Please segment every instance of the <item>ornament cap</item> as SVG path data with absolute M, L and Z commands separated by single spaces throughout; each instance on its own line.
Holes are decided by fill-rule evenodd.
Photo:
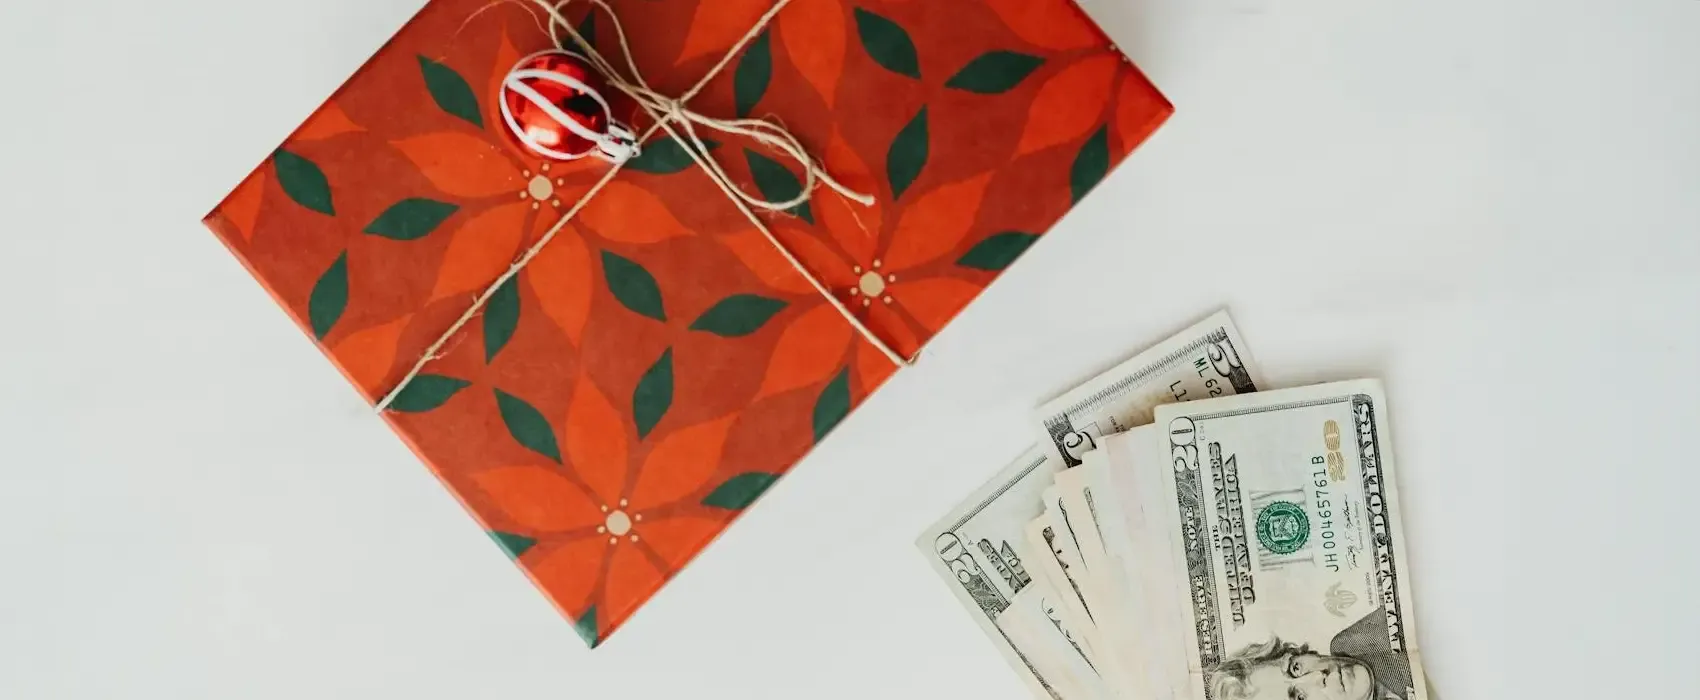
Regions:
M 622 163 L 641 154 L 641 147 L 637 141 L 637 135 L 623 124 L 610 120 L 605 138 L 598 141 L 598 146 L 601 151 L 601 156 L 615 163 Z

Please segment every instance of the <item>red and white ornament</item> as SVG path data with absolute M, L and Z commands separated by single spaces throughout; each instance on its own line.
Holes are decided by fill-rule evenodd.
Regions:
M 562 50 L 547 50 L 524 58 L 505 76 L 498 102 L 509 133 L 527 150 L 555 160 L 570 161 L 593 155 L 617 164 L 638 155 L 635 133 L 614 119 L 611 107 L 602 93 L 606 86 L 604 79 L 582 55 Z

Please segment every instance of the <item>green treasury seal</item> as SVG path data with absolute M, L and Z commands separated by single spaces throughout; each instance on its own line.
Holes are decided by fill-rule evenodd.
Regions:
M 1277 554 L 1291 554 L 1301 549 L 1310 537 L 1310 524 L 1307 515 L 1302 507 L 1294 503 L 1283 501 L 1275 501 L 1264 508 L 1257 514 L 1256 525 L 1256 532 L 1259 542 L 1267 549 Z

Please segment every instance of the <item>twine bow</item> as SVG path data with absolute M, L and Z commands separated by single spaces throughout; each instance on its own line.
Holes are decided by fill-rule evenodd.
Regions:
M 608 14 L 631 77 L 629 81 L 576 31 L 562 10 L 575 0 L 528 0 L 549 16 L 547 31 L 556 46 L 565 46 L 562 31 L 584 50 L 587 58 L 610 86 L 632 98 L 656 122 L 641 136 L 626 143 L 628 134 L 583 134 L 596 143 L 613 166 L 544 235 L 481 293 L 466 312 L 430 346 L 398 384 L 374 408 L 380 413 L 390 406 L 431 360 L 438 359 L 445 345 L 486 306 L 498 289 L 524 269 L 613 178 L 643 143 L 660 130 L 665 130 L 726 194 L 773 246 L 862 336 L 899 367 L 913 364 L 913 358 L 904 358 L 853 314 L 772 232 L 752 209 L 786 212 L 812 199 L 814 189 L 822 183 L 846 198 L 868 207 L 876 200 L 837 181 L 811 157 L 795 136 L 779 125 L 764 119 L 721 119 L 698 114 L 686 105 L 763 31 L 791 0 L 778 0 L 755 24 L 692 88 L 676 99 L 651 89 L 637 67 L 618 17 L 604 0 L 586 0 Z M 696 133 L 699 126 L 744 137 L 783 153 L 803 166 L 805 181 L 800 193 L 791 199 L 777 202 L 754 196 L 734 184 Z M 548 103 L 513 75 L 504 83 L 543 107 Z M 550 115 L 571 129 L 578 124 L 556 110 Z

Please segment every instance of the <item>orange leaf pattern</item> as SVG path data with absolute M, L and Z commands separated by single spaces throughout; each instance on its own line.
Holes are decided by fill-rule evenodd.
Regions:
M 958 183 L 946 185 L 922 196 L 903 213 L 893 234 L 893 241 L 884 260 L 887 271 L 902 271 L 934 260 L 957 247 L 970 231 L 991 177 L 989 172 Z
M 1117 98 L 1116 115 L 1116 133 L 1119 145 L 1126 150 L 1131 150 L 1139 145 L 1163 120 L 1172 108 L 1166 99 L 1136 70 L 1129 70 L 1122 76 Z
M 617 180 L 607 184 L 580 212 L 579 217 L 588 227 L 603 237 L 621 242 L 647 244 L 692 234 L 668 210 L 667 206 L 654 194 L 633 184 Z
M 839 80 L 842 74 L 847 43 L 845 9 L 839 0 L 793 0 L 786 10 L 777 17 L 777 23 L 784 46 L 793 63 L 829 107 L 833 105 Z
M 845 185 L 878 198 L 866 207 L 817 186 L 809 203 L 786 214 L 757 217 L 828 291 L 824 298 L 700 169 L 678 153 L 658 152 L 647 167 L 625 167 L 568 222 L 561 218 L 610 167 L 600 159 L 547 163 L 515 144 L 499 114 L 502 79 L 522 57 L 551 47 L 533 15 L 517 3 L 434 0 L 206 218 L 209 226 L 368 398 L 377 399 L 532 242 L 554 229 L 553 239 L 428 361 L 384 417 L 592 644 L 607 636 L 732 521 L 740 507 L 812 449 L 828 424 L 859 405 L 897 369 L 840 315 L 839 303 L 901 356 L 913 356 L 998 273 L 995 265 L 961 263 L 975 244 L 1009 232 L 1025 239 L 1044 233 L 1067 212 L 1082 176 L 1095 182 L 1170 114 L 1169 105 L 1069 0 L 884 0 L 862 9 L 880 14 L 884 36 L 907 35 L 902 50 L 874 46 L 888 61 L 901 54 L 904 72 L 874 60 L 852 20 L 863 1 L 794 0 L 777 15 L 758 52 L 735 58 L 690 101 L 692 110 L 730 118 L 753 99 Z M 698 82 L 775 0 L 615 1 L 649 84 L 673 95 Z M 746 137 L 702 130 L 735 187 L 751 193 L 800 189 L 795 164 Z M 992 93 L 947 89 L 945 83 L 975 56 L 1030 56 L 1036 67 L 1013 89 Z M 403 241 L 363 232 L 385 213 L 411 232 Z M 650 122 L 616 95 L 614 116 L 644 130 Z M 617 50 L 610 26 L 596 10 L 597 47 Z M 906 193 L 893 200 L 895 171 Z M 422 211 L 439 225 L 417 225 Z
M 458 197 L 486 197 L 520 191 L 524 184 L 520 170 L 482 139 L 458 132 L 439 132 L 397 141 L 394 146 L 418 167 L 419 171 L 439 190 Z
M 442 263 L 431 297 L 434 301 L 453 295 L 480 291 L 506 269 L 516 256 L 525 232 L 525 222 L 530 211 L 529 207 L 521 202 L 494 207 L 471 218 L 454 231 Z
M 602 610 L 607 612 L 599 622 L 604 634 L 612 628 L 613 621 L 623 619 L 631 613 L 639 603 L 648 598 L 665 581 L 665 576 L 648 557 L 635 547 L 627 546 L 615 546 L 612 552 Z
M 338 107 L 335 101 L 327 103 L 304 124 L 294 137 L 304 141 L 322 140 L 342 134 L 362 130 Z
M 474 474 L 472 479 L 501 508 L 502 514 L 525 530 L 543 532 L 575 529 L 594 524 L 600 514 L 592 501 L 568 480 L 544 467 L 527 465 L 498 468 Z
M 719 56 L 730 50 L 734 43 L 743 37 L 763 14 L 772 6 L 772 0 L 714 0 L 699 3 L 688 34 L 678 59 L 680 63 L 708 55 Z
M 1112 82 L 1121 60 L 1113 55 L 1099 55 L 1073 64 L 1053 76 L 1041 87 L 1029 113 L 1027 124 L 1017 150 L 1024 154 L 1080 139 L 1090 132 L 1102 117 L 1103 109 L 1108 100 Z
M 893 285 L 893 295 L 902 301 L 903 307 L 930 332 L 936 332 L 982 290 L 976 285 L 958 279 L 940 277 Z
M 221 210 L 225 218 L 240 236 L 246 241 L 251 239 L 257 220 L 264 195 L 267 178 L 263 172 L 256 172 L 247 179 L 228 197 Z
M 342 364 L 350 379 L 368 396 L 373 396 L 383 384 L 393 366 L 401 334 L 411 318 L 411 314 L 387 323 L 350 334 L 344 338 L 333 348 L 332 353 Z
M 1067 0 L 986 0 L 987 4 L 1001 17 L 1007 27 L 1023 39 L 1038 46 L 1054 50 L 1080 49 L 1107 43 L 1095 27 L 1091 25 L 1079 8 Z
M 618 411 L 588 378 L 581 378 L 568 411 L 566 426 L 566 451 L 572 465 L 605 505 L 618 502 L 625 483 L 627 463 L 627 443 L 624 424 Z
M 865 259 L 872 255 L 882 223 L 882 205 L 878 199 L 871 205 L 863 205 L 843 197 L 832 191 L 825 191 L 818 201 L 824 226 L 839 244 L 855 259 Z M 861 158 L 836 129 L 828 145 L 824 162 L 834 177 L 849 188 L 862 193 L 877 193 L 879 184 Z
M 841 355 L 851 338 L 853 331 L 831 306 L 820 305 L 797 318 L 780 338 L 757 396 L 766 397 L 825 381 L 839 366 L 842 359 Z
M 865 323 L 882 339 L 903 357 L 912 356 L 918 349 L 919 343 L 915 333 L 908 325 L 906 321 L 894 311 L 890 303 L 881 301 L 869 306 L 862 316 Z M 858 344 L 868 346 L 870 350 L 878 351 L 870 342 L 862 341 Z M 885 359 L 885 364 L 891 364 L 890 359 Z
M 727 248 L 765 284 L 777 290 L 795 294 L 805 294 L 812 291 L 812 287 L 780 253 L 759 230 L 747 229 L 720 237 L 720 242 Z
M 717 519 L 680 515 L 644 525 L 644 542 L 665 561 L 678 561 L 698 547 L 722 527 L 723 523 Z
M 589 253 L 584 243 L 569 224 L 569 230 L 556 237 L 552 243 L 541 250 L 522 274 L 533 290 L 544 313 L 553 320 L 575 346 L 579 344 L 589 316 L 593 284 L 593 270 Z
M 864 341 L 857 342 L 856 363 L 856 376 L 858 390 L 864 395 L 869 394 L 882 383 L 896 372 L 897 367 L 874 344 Z M 901 352 L 905 345 L 889 334 L 882 337 Z
M 666 504 L 679 499 L 701 488 L 719 463 L 721 450 L 734 417 L 727 417 L 678 430 L 660 441 L 645 460 L 632 495 L 632 501 L 641 506 L 651 504 Z
M 503 28 L 494 41 L 494 55 L 489 64 L 488 76 L 484 83 L 484 90 L 478 94 L 482 96 L 483 118 L 487 126 L 495 125 L 498 129 L 503 122 L 498 101 L 488 97 L 501 94 L 503 84 L 509 71 L 517 64 L 521 56 L 510 35 L 511 29 Z M 525 35 L 526 30 L 521 30 L 521 36 Z
M 607 551 L 607 542 L 601 536 L 582 536 L 567 541 L 534 555 L 528 555 L 524 563 L 539 586 L 551 592 L 559 604 L 570 609 L 577 609 L 590 597 L 599 581 L 599 577 Z
M 829 285 L 847 284 L 853 279 L 850 271 L 828 241 L 823 238 L 818 230 L 805 230 L 786 223 L 768 226 L 782 245 L 822 282 Z M 812 292 L 813 288 L 804 281 L 805 286 Z

